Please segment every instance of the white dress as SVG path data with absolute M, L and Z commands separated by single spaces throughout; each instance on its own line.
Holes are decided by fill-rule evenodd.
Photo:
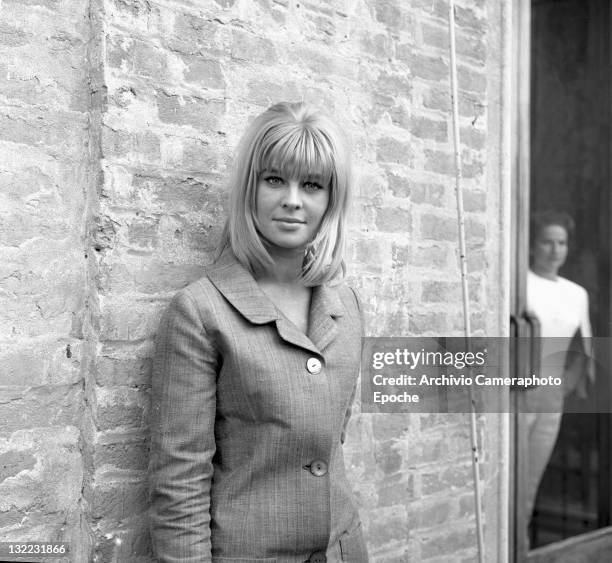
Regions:
M 564 369 L 566 355 L 573 337 L 579 329 L 584 342 L 584 349 L 590 354 L 590 338 L 592 334 L 589 316 L 588 295 L 585 289 L 572 281 L 559 277 L 555 280 L 546 279 L 529 270 L 527 280 L 527 309 L 537 317 L 540 323 L 541 337 L 541 368 L 538 377 L 558 377 L 564 380 L 561 387 L 540 386 L 527 391 L 526 401 L 528 410 L 527 419 L 529 480 L 527 490 L 527 516 L 531 516 L 539 484 L 556 442 L 562 416 L 564 396 L 574 390 L 579 378 L 575 377 L 570 379 Z M 587 374 L 592 378 L 591 362 L 587 362 Z

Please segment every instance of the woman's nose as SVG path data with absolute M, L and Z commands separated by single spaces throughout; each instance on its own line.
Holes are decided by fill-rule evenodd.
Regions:
M 290 181 L 287 186 L 284 192 L 282 202 L 282 206 L 287 208 L 299 209 L 302 205 L 301 197 L 298 182 Z

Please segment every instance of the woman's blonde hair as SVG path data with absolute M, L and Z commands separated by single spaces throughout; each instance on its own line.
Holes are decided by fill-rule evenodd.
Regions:
M 255 218 L 257 186 L 261 173 L 266 170 L 276 170 L 283 176 L 291 178 L 305 178 L 316 174 L 330 189 L 329 203 L 318 232 L 306 250 L 301 276 L 302 281 L 309 286 L 319 285 L 332 279 L 344 271 L 343 255 L 345 240 L 345 224 L 351 178 L 351 169 L 348 145 L 344 136 L 333 121 L 310 104 L 281 102 L 271 107 L 255 119 L 246 130 L 238 146 L 233 164 L 228 220 L 225 225 L 219 249 L 219 255 L 228 244 L 242 265 L 252 272 L 270 269 L 274 262 L 260 239 Z

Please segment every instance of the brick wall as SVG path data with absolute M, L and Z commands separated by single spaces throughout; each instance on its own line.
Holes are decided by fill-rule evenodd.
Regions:
M 89 110 L 87 48 L 89 33 L 86 4 L 46 0 L 25 2 L 8 0 L 2 3 L 0 22 L 0 240 L 2 251 L 0 266 L 0 527 L 2 540 L 66 540 L 80 546 L 77 556 L 86 558 L 88 539 L 81 529 L 83 515 L 82 486 L 88 464 L 81 431 L 86 413 L 84 377 L 87 368 L 85 331 L 87 285 L 85 220 L 90 158 L 88 150 Z
M 344 124 L 352 137 L 357 173 L 348 260 L 350 279 L 365 300 L 368 335 L 459 335 L 462 328 L 449 104 L 447 5 L 443 0 L 298 1 L 294 0 L 90 0 L 89 5 L 68 0 L 3 1 L 0 39 L 2 208 L 3 262 L 0 279 L 2 384 L 0 450 L 0 536 L 8 539 L 67 538 L 80 548 L 74 561 L 150 561 L 145 515 L 150 362 L 153 338 L 161 312 L 175 291 L 200 276 L 215 247 L 223 223 L 226 167 L 246 121 L 275 101 L 305 99 L 325 108 Z M 458 415 L 363 415 L 353 417 L 345 450 L 373 561 L 471 561 L 476 553 L 467 417 Z M 460 93 L 470 279 L 474 328 L 478 333 L 499 334 L 500 191 L 498 173 L 501 156 L 499 126 L 501 14 L 482 0 L 461 0 L 457 9 Z M 496 418 L 480 419 L 484 446 L 488 543 L 495 549 L 498 500 Z

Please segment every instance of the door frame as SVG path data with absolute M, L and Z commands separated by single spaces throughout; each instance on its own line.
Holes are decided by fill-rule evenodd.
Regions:
M 524 317 L 526 306 L 526 274 L 529 264 L 529 236 L 531 125 L 531 0 L 513 0 L 512 5 L 512 28 L 510 36 L 511 52 L 511 95 L 510 99 L 511 125 L 511 239 L 510 302 L 512 319 L 511 336 L 527 338 L 530 334 L 529 326 Z M 612 551 L 612 525 L 529 551 L 525 533 L 528 523 L 526 514 L 516 508 L 525 506 L 525 487 L 527 471 L 525 456 L 517 456 L 517 451 L 525 451 L 526 443 L 523 417 L 515 414 L 522 411 L 524 394 L 511 390 L 510 458 L 509 547 L 509 562 L 514 563 L 538 563 L 548 561 L 553 557 L 555 561 L 572 563 L 600 560 L 587 558 Z M 602 502 L 608 502 L 608 511 L 612 505 L 612 480 L 609 474 L 606 484 L 608 493 Z M 606 424 L 602 440 L 612 448 L 612 433 L 610 424 Z M 514 370 L 522 370 L 525 360 L 520 353 L 514 359 Z M 608 119 L 612 119 L 612 103 L 610 101 Z M 612 304 L 612 286 L 611 282 L 608 299 Z M 612 14 L 612 0 L 609 0 L 609 13 Z M 612 141 L 610 147 L 610 163 L 612 163 Z M 610 215 L 612 218 L 612 198 L 610 198 Z M 609 334 L 612 335 L 612 319 Z M 609 47 L 612 54 L 612 42 Z

